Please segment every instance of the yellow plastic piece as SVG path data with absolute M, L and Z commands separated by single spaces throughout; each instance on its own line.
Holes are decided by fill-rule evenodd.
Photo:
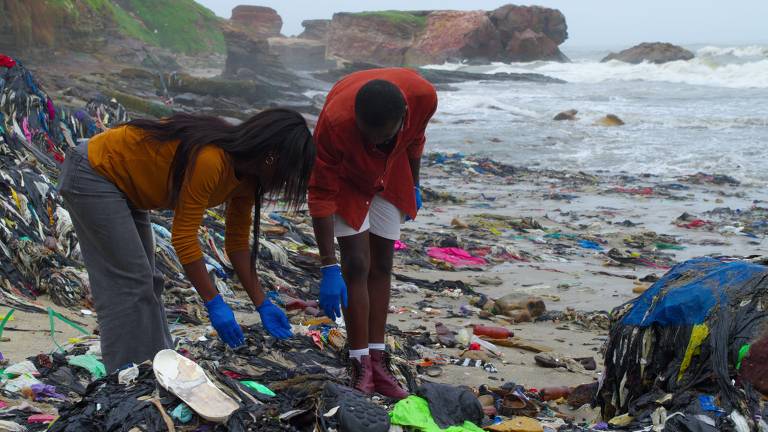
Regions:
M 706 324 L 698 324 L 693 327 L 687 349 L 678 374 L 677 381 L 679 382 L 687 369 L 690 366 L 693 356 L 701 354 L 701 346 L 704 340 L 708 337 L 710 330 Z

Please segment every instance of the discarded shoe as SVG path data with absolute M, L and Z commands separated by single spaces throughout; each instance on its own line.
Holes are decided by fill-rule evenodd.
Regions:
M 493 417 L 497 415 L 497 410 L 495 404 L 495 400 L 494 396 L 490 394 L 485 394 L 487 395 L 482 395 L 478 397 L 478 401 L 479 400 L 483 408 L 484 415 L 488 417 Z
M 518 392 L 514 392 L 506 395 L 502 401 L 500 412 L 501 415 L 508 417 L 518 416 L 531 417 L 535 417 L 538 415 L 539 411 L 538 407 L 528 398 L 524 395 Z
M 319 407 L 318 417 L 325 430 L 337 430 L 341 432 L 355 432 L 360 431 L 383 432 L 389 431 L 390 421 L 387 412 L 381 407 L 371 402 L 361 393 L 351 388 L 338 385 L 328 382 L 323 389 L 322 400 Z
M 366 395 L 373 394 L 374 390 L 373 372 L 371 358 L 370 356 L 364 356 L 359 360 L 350 357 L 349 365 L 350 386 Z
M 406 398 L 409 394 L 402 388 L 390 369 L 391 363 L 389 354 L 384 351 L 378 350 L 371 350 L 370 357 L 373 375 L 374 390 L 381 395 L 398 400 Z
M 158 383 L 163 387 L 177 396 L 199 415 L 207 420 L 221 423 L 226 421 L 232 413 L 239 409 L 239 405 L 212 383 L 201 367 L 194 362 L 180 355 L 173 350 L 166 349 L 157 353 L 153 361 L 153 367 Z

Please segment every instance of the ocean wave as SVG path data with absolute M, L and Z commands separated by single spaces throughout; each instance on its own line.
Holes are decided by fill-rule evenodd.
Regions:
M 752 58 L 768 58 L 768 47 L 759 45 L 749 45 L 751 46 L 735 47 L 726 47 L 708 46 L 698 49 L 696 53 L 697 56 L 720 57 Z
M 538 73 L 576 83 L 597 83 L 609 81 L 644 81 L 678 83 L 694 85 L 745 89 L 750 88 L 768 88 L 768 47 L 757 46 L 727 48 L 705 47 L 697 51 L 698 56 L 691 61 L 678 61 L 661 64 L 644 63 L 636 65 L 615 61 L 603 63 L 592 61 L 576 61 L 572 63 L 539 62 L 506 64 L 499 63 L 483 66 L 470 66 L 457 63 L 427 66 L 429 68 L 445 70 L 464 70 L 491 74 L 499 72 L 518 73 Z

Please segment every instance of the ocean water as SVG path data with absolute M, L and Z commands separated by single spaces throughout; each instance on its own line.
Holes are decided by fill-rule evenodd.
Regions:
M 440 91 L 438 113 L 428 131 L 428 150 L 482 154 L 517 165 L 575 170 L 658 174 L 667 177 L 699 172 L 728 174 L 746 182 L 762 185 L 768 183 L 768 44 L 734 47 L 700 46 L 691 48 L 696 54 L 695 60 L 658 65 L 648 64 L 632 65 L 615 61 L 604 63 L 598 62 L 608 51 L 566 50 L 573 63 L 540 62 L 478 66 L 455 64 L 433 65 L 428 68 L 490 73 L 503 72 L 534 72 L 565 80 L 567 84 L 547 84 L 481 81 L 455 85 L 456 91 Z M 609 113 L 617 115 L 627 123 L 621 127 L 596 126 L 595 121 Z M 578 109 L 578 120 L 557 122 L 551 119 L 558 113 L 569 109 Z

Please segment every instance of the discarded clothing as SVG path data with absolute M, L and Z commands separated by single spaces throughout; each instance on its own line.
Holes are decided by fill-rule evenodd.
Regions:
M 475 266 L 481 266 L 486 264 L 486 260 L 472 255 L 467 251 L 460 248 L 448 247 L 450 248 L 437 248 L 433 247 L 428 249 L 428 256 L 440 261 L 446 262 L 456 267 Z
M 427 400 L 428 402 L 431 414 L 436 423 L 442 428 L 446 428 L 452 426 L 461 425 L 468 421 L 477 424 L 481 423 L 484 415 L 482 406 L 471 390 L 465 387 L 460 387 L 434 383 L 426 382 L 417 389 L 417 395 Z
M 412 395 L 398 402 L 390 413 L 390 419 L 393 424 L 408 427 L 421 432 L 481 432 L 484 430 L 473 423 L 468 421 L 458 426 L 453 426 L 443 429 L 438 426 L 431 414 L 428 402 L 421 397 Z

